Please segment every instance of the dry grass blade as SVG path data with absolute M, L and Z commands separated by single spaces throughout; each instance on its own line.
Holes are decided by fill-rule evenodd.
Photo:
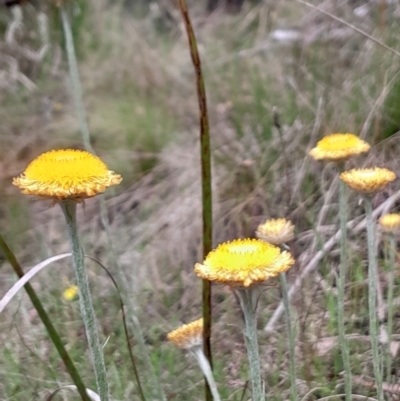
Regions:
M 302 401 L 307 401 L 308 397 L 312 395 L 314 392 L 319 391 L 325 389 L 322 387 L 316 387 L 307 392 L 301 400 Z
M 83 383 L 78 371 L 63 344 L 60 337 L 55 328 L 51 320 L 47 314 L 43 306 L 30 283 L 28 281 L 24 287 L 30 299 L 42 321 L 47 331 L 47 332 L 65 365 L 72 379 L 76 386 L 77 390 L 81 397 L 82 401 L 88 401 L 89 397 L 86 391 L 86 388 Z M 23 278 L 24 272 L 15 255 L 0 233 L 0 246 L 7 259 L 18 276 L 19 278 Z
M 72 255 L 71 253 L 65 253 L 60 255 L 54 256 L 47 259 L 38 264 L 31 269 L 21 278 L 15 283 L 0 301 L 0 314 L 8 304 L 19 291 L 27 283 L 37 274 L 44 268 L 50 264 L 56 261 L 63 259 Z
M 62 390 L 67 389 L 71 390 L 76 391 L 76 386 L 72 385 L 66 385 L 68 386 L 64 386 L 60 387 L 57 389 L 51 394 L 46 398 L 46 401 L 51 401 L 58 392 Z M 93 390 L 87 389 L 86 390 L 87 392 L 92 401 L 101 401 L 100 398 L 97 393 L 96 394 Z
M 378 401 L 374 398 L 362 395 L 358 395 L 352 394 L 352 400 L 361 401 Z M 321 398 L 320 398 L 316 401 L 322 401 L 335 400 L 340 399 L 346 395 L 344 394 L 340 394 L 336 395 L 333 395 Z
M 307 6 L 316 10 L 343 24 L 347 26 L 353 30 L 359 33 L 380 46 L 381 46 L 392 53 L 399 57 L 400 57 L 400 53 L 394 49 L 388 46 L 376 38 L 370 35 L 364 31 L 354 25 L 349 23 L 341 18 L 338 17 L 331 13 L 321 9 L 306 1 L 302 0 L 296 0 L 297 2 Z
M 383 383 L 383 389 L 384 391 L 389 393 L 393 400 L 399 400 L 400 398 L 400 384 L 397 384 Z M 376 389 L 376 387 L 375 380 L 371 378 L 366 378 L 359 376 L 353 376 L 353 381 L 357 384 L 370 388 L 372 388 Z
M 315 349 L 318 355 L 321 356 L 327 355 L 331 352 L 333 348 L 337 346 L 339 340 L 338 336 L 333 336 L 331 337 L 326 337 L 318 339 L 314 346 Z M 366 335 L 362 335 L 355 333 L 346 335 L 347 340 L 363 341 L 369 343 L 370 341 L 370 336 Z M 400 341 L 392 341 L 391 343 L 390 350 L 394 358 L 397 354 L 400 346 Z M 384 343 L 381 338 L 381 343 Z

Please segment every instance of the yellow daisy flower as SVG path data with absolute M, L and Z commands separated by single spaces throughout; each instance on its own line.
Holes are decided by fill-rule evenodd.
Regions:
M 109 170 L 105 164 L 96 156 L 85 151 L 66 149 L 64 150 L 52 150 L 41 155 L 32 161 L 28 166 L 22 175 L 13 179 L 13 185 L 18 186 L 23 194 L 33 195 L 60 200 L 67 199 L 72 199 L 79 201 L 96 195 L 105 191 L 108 187 L 119 184 L 122 180 L 121 176 Z
M 71 301 L 75 300 L 78 296 L 78 286 L 74 285 L 73 285 L 64 290 L 63 294 L 63 298 L 67 301 Z
M 379 220 L 379 224 L 380 224 L 383 231 L 386 232 L 392 232 L 392 233 L 396 232 L 400 230 L 400 214 L 398 213 L 391 213 L 389 214 L 383 215 Z
M 339 161 L 345 160 L 349 158 L 369 151 L 370 145 L 353 134 L 349 133 L 335 133 L 326 136 L 318 142 L 316 147 L 312 149 L 308 154 L 316 160 Z
M 287 270 L 294 264 L 294 260 L 289 252 L 284 251 L 282 252 L 279 247 L 275 246 L 258 239 L 239 239 L 231 242 L 227 242 L 220 245 L 214 250 L 209 253 L 202 264 L 197 263 L 195 266 L 195 271 L 198 276 L 204 279 L 232 286 L 248 287 L 255 284 L 263 282 Z
M 373 167 L 375 168 L 354 169 L 341 173 L 340 178 L 349 186 L 353 189 L 358 192 L 365 193 L 374 193 L 383 190 L 388 184 L 396 179 L 396 174 L 390 170 L 383 168 Z
M 294 226 L 291 221 L 284 218 L 280 218 L 276 219 L 272 219 L 266 220 L 264 224 L 260 224 L 256 230 L 256 234 L 257 238 L 270 243 L 274 245 L 280 245 L 286 243 L 294 238 Z
M 177 346 L 180 348 L 188 349 L 194 347 L 202 345 L 203 341 L 203 320 L 202 318 L 188 324 L 182 326 L 175 330 L 168 333 L 167 338 Z

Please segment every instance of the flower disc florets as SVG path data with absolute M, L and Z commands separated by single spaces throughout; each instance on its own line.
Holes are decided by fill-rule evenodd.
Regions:
M 21 176 L 13 179 L 13 184 L 20 188 L 23 194 L 33 195 L 60 200 L 65 199 L 72 199 L 79 201 L 96 195 L 105 191 L 108 187 L 119 184 L 122 180 L 121 176 L 109 170 L 105 164 L 96 156 L 85 151 L 68 149 L 64 150 L 55 150 L 44 153 L 32 161 Z
M 356 191 L 362 193 L 374 193 L 383 190 L 388 184 L 396 179 L 396 174 L 390 170 L 383 168 L 373 167 L 375 168 L 354 169 L 341 173 L 340 178 L 349 186 Z
M 168 333 L 167 338 L 177 346 L 180 348 L 189 349 L 189 348 L 201 346 L 203 342 L 203 319 L 198 319 L 198 320 L 182 326 L 175 330 Z
M 382 231 L 386 232 L 390 232 L 392 233 L 400 231 L 400 214 L 398 213 L 390 213 L 392 214 L 387 214 L 382 216 L 379 220 L 379 223 L 382 229 Z
M 291 221 L 284 218 L 280 218 L 276 219 L 272 219 L 266 220 L 264 224 L 260 224 L 257 229 L 256 234 L 257 238 L 270 243 L 274 245 L 280 245 L 286 243 L 294 238 L 294 226 Z
M 203 263 L 195 265 L 195 271 L 198 276 L 207 280 L 234 286 L 248 287 L 255 284 L 263 282 L 287 270 L 294 264 L 294 260 L 289 252 L 283 251 L 278 247 L 258 239 L 239 239 L 231 242 L 227 242 L 220 245 L 214 250 L 209 253 Z
M 312 149 L 309 153 L 315 160 L 340 161 L 345 160 L 349 158 L 366 152 L 370 149 L 370 145 L 353 134 L 349 133 L 334 133 L 326 136 L 318 142 L 316 147 Z

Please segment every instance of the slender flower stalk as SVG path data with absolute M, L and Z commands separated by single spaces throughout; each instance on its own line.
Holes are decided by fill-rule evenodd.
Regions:
M 108 242 L 110 259 L 116 267 L 119 285 L 123 290 L 122 295 L 124 303 L 127 307 L 130 325 L 137 343 L 140 356 L 146 367 L 146 371 L 148 380 L 148 390 L 152 396 L 157 397 L 162 401 L 167 400 L 162 388 L 158 379 L 146 348 L 144 336 L 138 319 L 136 315 L 134 302 L 132 299 L 132 295 L 128 296 L 130 292 L 127 279 L 119 264 L 110 230 L 109 220 L 106 208 L 104 197 L 100 196 L 100 203 L 101 220 L 104 226 Z M 64 32 L 70 77 L 72 85 L 75 104 L 83 143 L 85 148 L 88 152 L 95 153 L 91 143 L 90 134 L 85 111 L 75 48 L 71 27 L 65 7 L 61 2 L 60 7 L 62 23 Z M 140 388 L 141 384 L 138 377 L 137 387 Z
M 387 327 L 388 345 L 386 362 L 387 376 L 387 382 L 391 384 L 392 370 L 392 366 L 391 343 L 393 331 L 393 324 L 394 310 L 393 306 L 394 286 L 394 277 L 395 255 L 396 251 L 395 242 L 395 237 L 393 232 L 388 233 L 389 241 L 388 240 L 389 268 L 389 278 L 387 300 L 388 315 L 387 316 Z
M 94 368 L 98 393 L 101 401 L 109 401 L 109 394 L 107 377 L 103 354 L 97 331 L 95 319 L 95 314 L 91 297 L 88 279 L 84 264 L 84 256 L 78 234 L 76 220 L 76 202 L 69 200 L 63 200 L 60 204 L 66 219 L 73 255 L 73 264 L 75 272 L 76 280 L 79 290 L 79 297 L 80 307 L 88 341 Z
M 379 223 L 383 232 L 386 234 L 387 241 L 386 246 L 385 258 L 389 266 L 388 294 L 387 295 L 387 307 L 388 311 L 387 320 L 387 338 L 388 346 L 386 352 L 386 366 L 387 382 L 390 383 L 392 376 L 391 372 L 392 368 L 391 341 L 393 330 L 393 313 L 394 277 L 394 272 L 396 248 L 395 234 L 400 231 L 400 213 L 390 213 L 384 215 L 379 219 Z
M 291 385 L 291 401 L 298 401 L 298 396 L 296 380 L 297 374 L 296 376 L 295 353 L 295 332 L 293 329 L 291 318 L 291 311 L 288 293 L 288 289 L 286 277 L 286 273 L 280 273 L 280 282 L 282 293 L 282 298 L 285 309 L 286 323 L 286 327 L 288 339 L 289 347 L 289 373 Z
M 289 350 L 289 371 L 290 381 L 291 401 L 298 401 L 296 366 L 295 363 L 295 333 L 292 326 L 291 313 L 286 276 L 285 271 L 279 274 L 281 287 L 283 304 L 284 304 L 286 321 L 286 327 Z M 294 237 L 294 231 L 295 227 L 291 221 L 284 218 L 280 218 L 276 219 L 267 219 L 264 223 L 259 225 L 256 231 L 256 237 L 267 242 L 284 248 L 288 248 L 285 243 L 292 240 Z
M 378 328 L 376 304 L 376 291 L 377 267 L 375 249 L 375 232 L 372 214 L 372 195 L 364 195 L 363 198 L 365 206 L 367 226 L 368 256 L 368 299 L 369 309 L 370 331 L 370 335 L 372 351 L 374 373 L 377 389 L 377 395 L 378 401 L 384 401 L 382 377 L 380 362 L 380 358 L 378 346 Z
M 168 333 L 167 338 L 179 348 L 188 350 L 196 359 L 208 384 L 208 387 L 210 391 L 210 396 L 216 401 L 220 401 L 221 399 L 215 382 L 210 364 L 203 351 L 203 328 L 204 330 L 203 318 L 202 318 L 182 326 L 175 330 Z
M 347 189 L 343 177 L 340 183 L 339 204 L 340 230 L 341 234 L 340 251 L 340 261 L 338 285 L 338 323 L 339 339 L 344 369 L 346 401 L 351 401 L 352 397 L 352 387 L 351 368 L 349 346 L 345 333 L 345 310 L 344 306 L 345 302 L 345 283 L 347 268 Z M 336 133 L 326 136 L 318 142 L 316 147 L 308 153 L 316 160 L 335 161 L 342 174 L 346 159 L 368 152 L 371 146 L 352 133 Z
M 212 371 L 211 366 L 203 351 L 202 347 L 195 347 L 191 352 L 195 357 L 203 374 L 206 379 L 213 397 L 214 401 L 221 401 L 221 399 L 216 385 Z
M 396 174 L 390 170 L 385 168 L 373 167 L 375 168 L 358 169 L 354 169 L 340 173 L 341 180 L 354 190 L 361 194 L 364 201 L 366 215 L 368 254 L 368 295 L 370 328 L 370 334 L 373 362 L 373 367 L 377 390 L 378 401 L 384 401 L 383 394 L 383 378 L 381 373 L 380 358 L 378 346 L 378 332 L 376 302 L 376 295 L 377 266 L 375 246 L 375 229 L 372 212 L 372 200 L 373 194 L 386 188 L 390 183 L 396 179 Z
M 19 187 L 22 193 L 36 196 L 43 199 L 52 200 L 53 204 L 60 203 L 66 219 L 72 248 L 74 266 L 77 284 L 79 288 L 79 301 L 94 365 L 98 391 L 101 401 L 108 401 L 108 386 L 104 361 L 96 329 L 94 312 L 90 294 L 89 284 L 84 265 L 83 253 L 78 237 L 76 221 L 76 204 L 102 193 L 109 187 L 118 184 L 122 181 L 122 177 L 112 171 L 97 157 L 85 151 L 66 149 L 49 151 L 35 158 L 20 176 L 13 179 L 13 185 Z
M 257 335 L 256 300 L 256 292 L 252 286 L 248 288 L 240 288 L 234 289 L 238 294 L 244 316 L 245 324 L 245 336 L 250 374 L 250 379 L 252 387 L 252 401 L 265 401 L 265 387 L 261 375 L 260 360 Z
M 346 401 L 352 401 L 352 379 L 350 357 L 349 348 L 349 344 L 345 334 L 345 316 L 344 318 L 345 310 L 345 283 L 347 268 L 347 188 L 345 183 L 340 179 L 339 209 L 341 237 L 340 248 L 340 262 L 338 286 L 338 319 L 339 339 L 344 369 L 345 387 Z
M 198 263 L 195 266 L 195 272 L 200 278 L 219 283 L 229 285 L 238 295 L 244 315 L 245 323 L 245 338 L 249 362 L 250 378 L 252 385 L 252 401 L 265 401 L 265 390 L 261 379 L 261 375 L 256 325 L 256 289 L 259 284 L 288 270 L 294 263 L 294 259 L 290 253 L 260 239 L 238 239 L 233 241 L 221 244 L 214 250 L 209 253 L 202 264 Z

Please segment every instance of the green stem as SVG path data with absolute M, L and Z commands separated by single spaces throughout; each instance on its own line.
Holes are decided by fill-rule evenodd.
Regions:
M 67 13 L 63 5 L 61 3 L 60 9 L 63 28 L 65 37 L 66 49 L 71 80 L 73 90 L 72 90 L 74 98 L 79 124 L 85 148 L 88 152 L 95 153 L 90 141 L 90 135 L 83 101 L 82 90 L 80 81 L 77 61 L 72 32 Z
M 221 399 L 215 382 L 210 364 L 207 358 L 206 358 L 202 348 L 200 347 L 195 347 L 191 352 L 193 353 L 196 358 L 203 373 L 207 381 L 213 397 L 214 401 L 220 401 Z
M 195 35 L 187 6 L 186 0 L 179 0 L 179 6 L 184 21 L 189 43 L 190 53 L 196 76 L 196 84 L 199 109 L 200 129 L 201 165 L 202 193 L 203 227 L 203 260 L 208 254 L 212 249 L 212 208 L 211 159 L 210 140 L 206 93 L 199 52 Z M 211 334 L 212 313 L 211 300 L 211 282 L 203 279 L 202 298 L 204 327 L 203 328 L 203 342 L 204 352 L 212 367 Z M 210 401 L 212 396 L 206 383 L 206 400 Z
M 65 348 L 59 335 L 52 323 L 37 295 L 30 283 L 26 283 L 24 287 L 29 297 L 45 327 L 48 333 L 50 338 L 58 352 L 64 363 L 68 372 L 70 375 L 81 397 L 82 401 L 91 401 L 91 399 L 88 395 L 79 373 Z M 14 254 L 8 246 L 1 234 L 0 235 L 0 245 L 7 259 L 20 279 L 25 275 L 22 268 L 18 262 Z
M 108 401 L 109 399 L 106 371 L 103 354 L 98 335 L 95 319 L 95 314 L 90 293 L 89 283 L 84 264 L 84 256 L 77 231 L 76 216 L 76 202 L 67 200 L 60 202 L 60 204 L 65 216 L 72 248 L 73 262 L 77 284 L 79 288 L 79 299 L 81 312 L 85 328 L 93 363 L 98 393 L 101 401 Z
M 261 376 L 260 361 L 258 345 L 256 319 L 256 303 L 254 299 L 255 295 L 254 287 L 245 289 L 237 289 L 242 309 L 244 314 L 245 326 L 245 339 L 246 343 L 250 374 L 250 379 L 252 386 L 252 401 L 265 401 L 265 391 Z
M 338 319 L 339 341 L 341 349 L 343 363 L 344 369 L 345 387 L 346 401 L 352 401 L 352 381 L 349 345 L 345 332 L 345 282 L 347 270 L 347 187 L 344 181 L 340 180 L 339 209 L 341 239 L 340 246 L 340 262 L 338 286 Z
M 100 194 L 100 201 L 101 219 L 106 231 L 111 258 L 115 264 L 118 277 L 119 284 L 123 290 L 124 303 L 127 305 L 131 324 L 130 326 L 134 333 L 134 337 L 138 344 L 142 359 L 146 365 L 146 371 L 152 393 L 156 392 L 160 400 L 164 401 L 166 398 L 161 386 L 160 382 L 157 378 L 145 345 L 144 337 L 139 323 L 136 317 L 132 300 L 126 294 L 131 293 L 127 286 L 127 280 L 123 271 L 120 267 L 115 252 L 109 225 L 104 196 Z M 69 65 L 69 71 L 73 89 L 74 99 L 84 146 L 87 151 L 96 154 L 91 144 L 90 134 L 87 122 L 83 99 L 75 49 L 72 32 L 67 13 L 62 4 L 60 7 L 63 27 L 65 36 L 66 48 Z M 137 383 L 139 393 L 142 394 L 141 388 L 141 384 L 138 376 Z M 136 371 L 136 365 L 132 368 Z
M 387 334 L 388 338 L 387 361 L 387 382 L 391 383 L 391 369 L 392 363 L 391 348 L 391 339 L 393 331 L 393 320 L 394 312 L 393 307 L 394 285 L 394 277 L 395 255 L 396 250 L 395 245 L 395 238 L 394 233 L 388 233 L 389 239 L 389 247 L 388 251 L 389 255 L 389 269 L 390 267 L 387 299 L 388 309 Z
M 285 309 L 286 322 L 286 326 L 289 345 L 289 371 L 291 387 L 291 401 L 297 401 L 298 397 L 296 381 L 295 351 L 295 334 L 292 325 L 291 319 L 290 306 L 288 294 L 288 289 L 286 277 L 285 273 L 280 273 L 280 281 L 282 292 L 282 298 Z
M 369 308 L 370 330 L 370 336 L 372 349 L 373 365 L 374 373 L 377 389 L 377 395 L 378 401 L 384 401 L 382 378 L 379 359 L 378 338 L 378 331 L 376 303 L 376 291 L 377 267 L 375 249 L 375 231 L 372 213 L 372 197 L 368 195 L 363 196 L 365 205 L 367 229 L 368 251 L 368 298 Z

